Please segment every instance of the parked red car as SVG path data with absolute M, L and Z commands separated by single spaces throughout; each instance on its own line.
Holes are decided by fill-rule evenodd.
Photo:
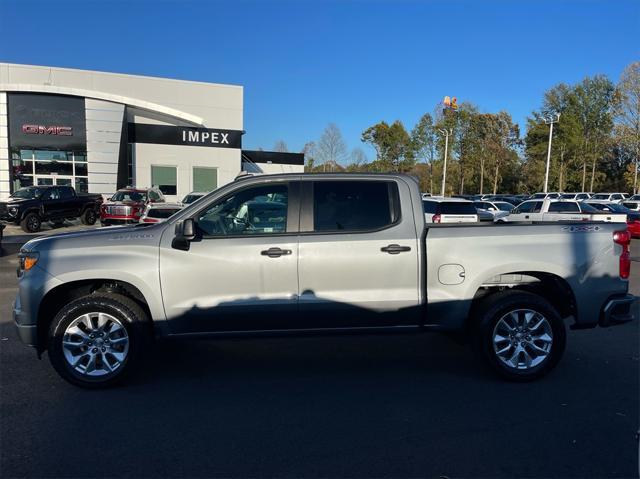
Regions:
M 147 205 L 151 203 L 165 202 L 165 199 L 161 191 L 157 188 L 142 188 L 129 187 L 119 190 L 106 202 L 100 207 L 100 222 L 104 226 L 123 224 L 138 223 Z

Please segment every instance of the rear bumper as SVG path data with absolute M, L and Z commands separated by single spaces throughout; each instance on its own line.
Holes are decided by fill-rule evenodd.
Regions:
M 627 295 L 609 298 L 602 309 L 599 321 L 599 325 L 603 327 L 607 327 L 625 323 L 630 321 L 636 318 L 636 298 L 632 295 L 627 294 Z

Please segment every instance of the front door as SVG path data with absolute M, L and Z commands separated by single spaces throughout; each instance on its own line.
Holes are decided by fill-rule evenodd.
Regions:
M 415 215 L 422 215 L 422 204 L 413 205 L 418 211 L 413 212 L 410 189 L 404 181 L 386 180 L 343 180 L 327 179 L 303 182 L 303 188 L 299 250 L 299 292 L 300 316 L 309 328 L 375 327 L 419 324 L 421 316 L 420 303 L 420 278 L 419 261 L 421 257 Z
M 172 247 L 173 231 L 164 232 L 160 250 L 160 279 L 165 310 L 172 333 L 191 333 L 283 329 L 294 327 L 297 315 L 298 271 L 298 248 L 297 229 L 299 212 L 296 189 L 300 186 L 297 182 L 280 181 L 267 184 L 250 185 L 230 193 L 205 205 L 192 217 L 196 220 L 197 236 L 186 251 Z

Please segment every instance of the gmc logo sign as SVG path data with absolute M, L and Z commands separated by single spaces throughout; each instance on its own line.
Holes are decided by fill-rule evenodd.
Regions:
M 72 127 L 64 126 L 47 126 L 31 124 L 23 124 L 22 127 L 22 132 L 26 134 L 52 135 L 65 136 L 73 136 L 73 131 Z

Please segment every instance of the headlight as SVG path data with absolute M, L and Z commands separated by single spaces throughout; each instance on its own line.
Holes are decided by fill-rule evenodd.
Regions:
M 19 259 L 19 267 L 20 271 L 27 271 L 33 268 L 37 264 L 39 257 L 39 253 L 36 251 L 26 251 L 22 250 L 18 255 Z
M 7 210 L 10 216 L 16 216 L 18 211 L 18 207 L 12 206 L 10 208 L 9 206 Z

